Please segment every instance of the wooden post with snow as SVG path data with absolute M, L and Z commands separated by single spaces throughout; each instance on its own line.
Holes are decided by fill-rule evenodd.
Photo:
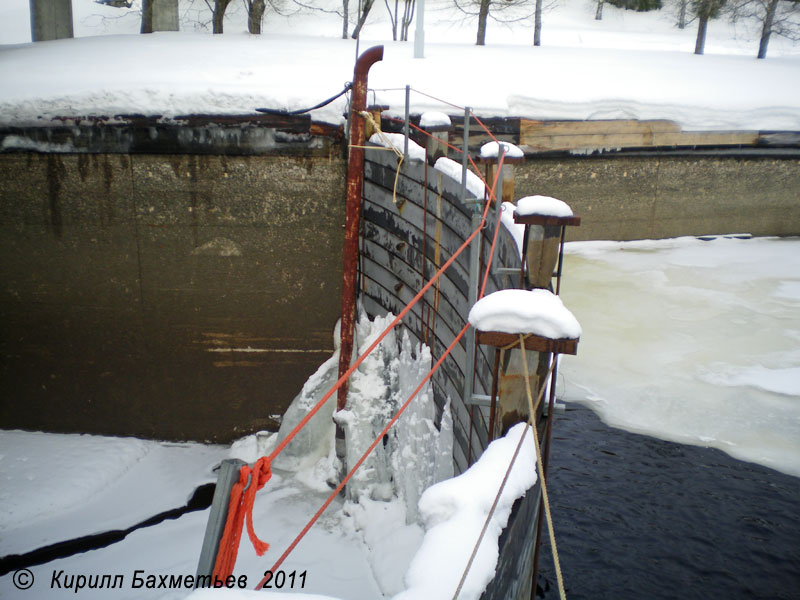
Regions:
M 31 37 L 33 42 L 70 38 L 74 37 L 73 26 L 72 0 L 30 0 Z

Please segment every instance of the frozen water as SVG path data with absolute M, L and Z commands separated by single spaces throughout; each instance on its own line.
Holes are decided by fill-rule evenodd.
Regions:
M 718 239 L 711 241 L 682 238 L 673 240 L 632 242 L 584 242 L 567 244 L 561 297 L 582 323 L 584 332 L 577 357 L 563 357 L 561 392 L 566 400 L 586 403 L 611 425 L 676 441 L 717 447 L 740 459 L 756 462 L 795 475 L 800 474 L 800 298 L 796 293 L 800 279 L 800 238 Z

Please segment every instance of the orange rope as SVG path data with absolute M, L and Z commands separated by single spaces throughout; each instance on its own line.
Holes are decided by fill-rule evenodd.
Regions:
M 238 554 L 243 525 L 246 519 L 248 535 L 255 549 L 258 556 L 262 556 L 269 548 L 269 544 L 259 539 L 254 530 L 252 513 L 256 492 L 262 488 L 271 477 L 271 457 L 261 457 L 251 469 L 248 465 L 241 466 L 239 482 L 235 483 L 231 491 L 226 524 L 219 546 L 213 572 L 214 581 L 225 581 L 233 572 Z

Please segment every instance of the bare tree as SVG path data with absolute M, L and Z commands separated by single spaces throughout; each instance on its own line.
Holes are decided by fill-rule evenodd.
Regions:
M 740 0 L 734 3 L 731 13 L 733 21 L 745 20 L 758 26 L 760 30 L 760 38 L 757 58 L 762 59 L 766 58 L 768 46 L 772 35 L 784 37 L 795 42 L 800 41 L 800 0 Z
M 677 24 L 679 29 L 685 29 L 687 22 L 686 20 L 687 16 L 687 8 L 690 0 L 678 0 L 678 22 Z
M 398 29 L 399 27 L 400 41 L 408 41 L 408 31 L 414 15 L 415 9 L 415 0 L 403 0 L 403 11 L 401 15 L 399 8 L 400 6 L 400 0 L 394 0 L 394 9 L 390 5 L 390 0 L 384 0 L 390 20 L 392 28 L 393 40 L 397 42 L 398 36 Z
M 698 20 L 698 31 L 694 53 L 701 56 L 704 52 L 708 21 L 719 16 L 721 11 L 727 0 L 692 0 L 692 8 L 694 13 Z
M 361 10 L 355 27 L 351 35 L 351 38 L 356 39 L 359 37 L 361 29 L 362 29 L 370 12 L 375 0 L 362 0 Z
M 232 0 L 213 0 L 213 6 L 212 4 L 212 0 L 204 0 L 209 9 L 212 13 L 212 30 L 214 34 L 223 34 L 223 21 L 225 12 Z
M 243 0 L 248 16 L 248 31 L 252 34 L 260 34 L 263 20 L 263 17 L 266 10 L 266 0 Z
M 603 10 L 604 4 L 604 0 L 597 0 L 597 4 L 595 18 L 597 20 L 602 20 Z
M 530 7 L 533 0 L 454 0 L 455 6 L 463 13 L 469 17 L 478 16 L 477 45 L 485 45 L 486 31 L 489 18 L 502 23 L 508 23 L 528 20 L 534 15 L 535 11 L 531 11 Z M 542 0 L 536 0 L 538 4 Z

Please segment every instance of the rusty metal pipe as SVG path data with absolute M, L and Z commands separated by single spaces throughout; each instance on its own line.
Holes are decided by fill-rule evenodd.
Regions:
M 355 66 L 351 100 L 350 129 L 350 147 L 347 174 L 345 236 L 343 255 L 342 297 L 341 310 L 341 337 L 339 371 L 339 378 L 349 369 L 352 356 L 355 319 L 356 277 L 358 264 L 364 157 L 364 143 L 365 121 L 360 113 L 366 109 L 368 73 L 372 65 L 383 58 L 384 46 L 375 46 L 365 51 L 358 59 Z M 346 403 L 348 385 L 345 381 L 337 391 L 337 410 L 342 410 Z

